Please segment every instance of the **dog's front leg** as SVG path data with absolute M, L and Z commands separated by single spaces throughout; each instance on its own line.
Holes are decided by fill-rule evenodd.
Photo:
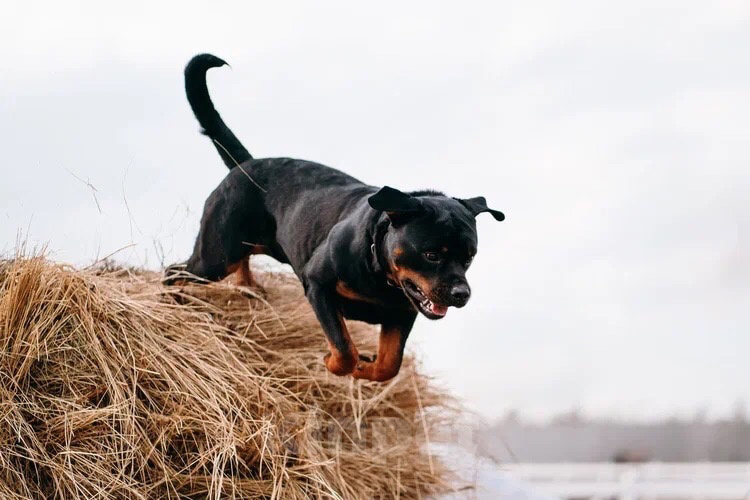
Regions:
M 324 356 L 325 365 L 330 372 L 339 375 L 345 375 L 351 373 L 354 369 L 358 359 L 358 351 L 349 334 L 342 315 L 335 303 L 334 295 L 325 288 L 316 284 L 308 284 L 306 295 L 326 335 L 330 352 Z
M 381 382 L 389 380 L 397 375 L 401 366 L 405 344 L 414 322 L 415 316 L 403 321 L 382 325 L 379 339 L 378 352 L 372 361 L 360 360 L 354 370 L 352 377 Z

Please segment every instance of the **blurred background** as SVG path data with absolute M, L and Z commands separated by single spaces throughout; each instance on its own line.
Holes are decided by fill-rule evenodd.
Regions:
M 50 2 L 14 2 L 0 21 L 0 124 L 2 176 L 0 183 L 0 250 L 11 255 L 19 238 L 48 249 L 52 259 L 84 265 L 113 253 L 116 261 L 156 269 L 189 256 L 205 198 L 227 173 L 207 138 L 201 137 L 182 90 L 182 68 L 193 54 L 212 51 L 233 66 L 210 71 L 208 85 L 219 112 L 255 157 L 290 156 L 313 160 L 341 169 L 368 183 L 405 189 L 436 188 L 458 197 L 482 196 L 508 216 L 503 223 L 479 216 L 480 251 L 469 274 L 474 293 L 468 308 L 451 311 L 440 323 L 419 319 L 409 345 L 439 382 L 478 416 L 490 438 L 482 439 L 485 455 L 522 461 L 609 460 L 619 453 L 646 460 L 750 460 L 746 414 L 750 393 L 750 168 L 750 63 L 750 5 L 747 1 L 521 2 L 141 2 Z M 675 442 L 701 438 L 680 451 L 647 437 L 671 424 L 682 429 Z M 594 438 L 554 431 L 554 426 L 585 427 Z M 694 430 L 727 424 L 733 431 Z

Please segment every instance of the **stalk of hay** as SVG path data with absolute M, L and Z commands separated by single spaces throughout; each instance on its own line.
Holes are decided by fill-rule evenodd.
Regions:
M 426 454 L 424 443 L 449 401 L 434 389 L 408 356 L 398 377 L 385 385 L 327 374 L 322 364 L 325 339 L 293 275 L 260 273 L 261 288 L 250 295 L 223 283 L 166 290 L 155 273 L 114 270 L 82 271 L 51 263 L 42 257 L 18 258 L 0 263 L 0 497 L 5 498 L 112 498 L 216 497 L 265 498 L 412 498 L 447 489 L 446 467 Z M 374 352 L 377 336 L 371 327 L 353 322 L 351 330 L 362 352 Z

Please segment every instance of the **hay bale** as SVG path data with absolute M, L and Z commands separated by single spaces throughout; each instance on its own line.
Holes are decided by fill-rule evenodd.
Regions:
M 418 372 L 414 360 L 408 356 L 398 377 L 385 385 L 327 374 L 321 361 L 325 345 L 323 335 L 293 275 L 260 273 L 262 288 L 249 295 L 228 284 L 165 289 L 156 274 L 123 270 L 77 270 L 36 257 L 14 259 L 0 264 L 0 498 L 179 497 L 304 498 L 319 497 L 366 498 L 417 497 L 446 489 L 446 468 L 425 453 L 424 442 L 446 401 Z M 363 352 L 374 352 L 377 337 L 370 326 L 352 323 L 352 331 Z

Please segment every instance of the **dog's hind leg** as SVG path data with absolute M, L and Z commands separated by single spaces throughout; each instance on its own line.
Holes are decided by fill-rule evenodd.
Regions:
M 185 276 L 187 281 L 219 281 L 235 271 L 250 253 L 250 248 L 242 243 L 252 237 L 250 233 L 252 221 L 244 199 L 236 194 L 240 190 L 225 181 L 210 195 L 205 204 L 199 231 L 192 254 L 184 266 L 184 273 L 177 277 L 178 281 Z M 170 284 L 171 279 L 168 275 L 165 283 Z
M 255 253 L 266 253 L 267 247 L 258 243 L 272 240 L 275 228 L 273 220 L 266 210 L 262 191 L 238 169 L 234 169 L 209 196 L 205 203 L 198 234 L 192 254 L 185 264 L 184 271 L 202 280 L 211 281 L 218 281 L 239 269 L 243 280 L 252 283 L 253 281 L 246 263 L 249 255 Z M 165 282 L 169 285 L 169 276 Z
M 248 255 L 238 262 L 230 265 L 229 272 L 235 274 L 235 284 L 239 286 L 258 287 L 258 283 L 254 278 L 249 264 L 250 256 L 253 255 L 272 255 L 271 250 L 265 245 L 243 242 L 244 247 L 247 249 Z
M 252 287 L 256 287 L 257 284 L 253 277 L 249 264 L 249 256 L 240 261 L 239 263 L 230 266 L 230 271 L 234 273 L 236 277 L 235 280 L 235 284 L 239 286 Z

